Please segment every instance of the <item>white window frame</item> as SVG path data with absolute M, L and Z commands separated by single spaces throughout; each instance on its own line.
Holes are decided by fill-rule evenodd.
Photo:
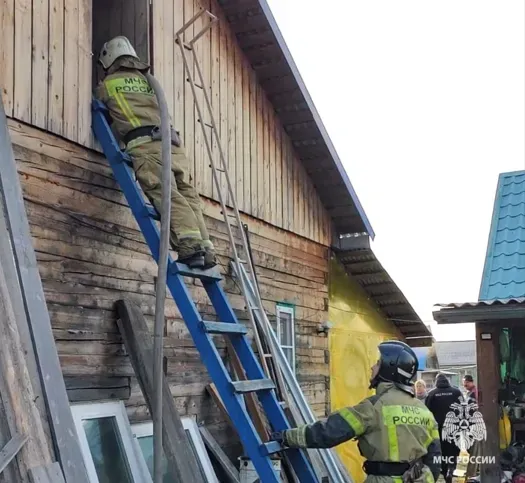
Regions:
M 183 417 L 181 419 L 184 429 L 187 430 L 191 438 L 199 460 L 202 466 L 208 483 L 219 483 L 212 464 L 203 441 L 197 424 L 195 420 L 189 417 Z M 138 443 L 138 438 L 153 435 L 153 422 L 135 423 L 131 427 L 132 432 Z M 139 451 L 141 451 L 139 446 Z
M 141 452 L 137 459 L 137 448 L 126 411 L 125 407 L 122 401 L 107 402 L 80 404 L 71 405 L 71 410 L 75 426 L 79 440 L 90 483 L 99 483 L 99 481 L 87 438 L 82 421 L 89 419 L 97 419 L 107 417 L 114 417 L 119 431 L 124 451 L 132 476 L 134 483 L 151 483 L 151 478 L 148 471 L 144 472 L 146 465 Z
M 277 339 L 281 348 L 284 349 L 292 349 L 292 365 L 291 369 L 295 375 L 296 369 L 295 370 L 296 356 L 295 329 L 295 311 L 294 307 L 286 305 L 282 305 L 278 303 L 276 306 L 276 318 L 277 322 L 276 325 Z M 282 343 L 281 338 L 281 313 L 285 313 L 290 315 L 292 345 L 286 345 Z

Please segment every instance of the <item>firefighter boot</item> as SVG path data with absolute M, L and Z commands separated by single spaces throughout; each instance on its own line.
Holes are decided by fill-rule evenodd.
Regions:
M 204 267 L 205 269 L 209 269 L 217 265 L 216 255 L 215 252 L 213 244 L 208 240 L 204 240 L 203 245 L 205 250 L 204 261 Z
M 202 245 L 202 241 L 195 239 L 187 238 L 179 241 L 177 249 L 178 255 L 178 262 L 188 265 L 188 267 L 193 268 L 204 268 L 204 258 L 205 252 Z

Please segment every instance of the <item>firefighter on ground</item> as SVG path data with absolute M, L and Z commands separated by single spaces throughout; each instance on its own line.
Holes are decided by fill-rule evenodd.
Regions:
M 330 448 L 356 438 L 361 454 L 366 459 L 363 468 L 367 476 L 366 482 L 383 483 L 431 483 L 438 479 L 440 471 L 440 462 L 441 450 L 437 424 L 433 415 L 420 400 L 416 399 L 412 381 L 417 372 L 418 364 L 416 355 L 407 344 L 397 341 L 387 341 L 379 345 L 380 358 L 372 368 L 370 388 L 376 388 L 376 394 L 364 400 L 356 406 L 342 409 L 333 413 L 325 420 L 273 434 L 272 439 L 280 442 L 284 447 L 303 448 Z
M 100 52 L 99 61 L 105 72 L 105 77 L 96 89 L 96 97 L 106 105 L 110 114 L 114 134 L 125 146 L 125 150 L 131 159 L 136 176 L 142 189 L 155 208 L 160 212 L 162 191 L 161 184 L 162 164 L 160 130 L 160 111 L 156 96 L 145 75 L 149 70 L 150 66 L 140 60 L 127 37 L 119 36 L 105 43 Z M 176 131 L 172 127 L 172 151 L 171 168 L 173 175 L 171 193 L 171 202 L 170 239 L 172 246 L 178 253 L 178 260 L 194 268 L 210 268 L 217 264 L 213 245 L 204 222 L 200 197 L 192 185 L 188 182 L 185 167 L 189 164 L 184 148 Z

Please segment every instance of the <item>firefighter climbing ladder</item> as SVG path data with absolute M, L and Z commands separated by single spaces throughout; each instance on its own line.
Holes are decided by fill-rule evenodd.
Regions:
M 263 443 L 255 429 L 242 401 L 242 394 L 256 392 L 273 429 L 277 431 L 289 428 L 289 424 L 275 394 L 275 386 L 271 379 L 267 378 L 258 362 L 246 336 L 247 330 L 237 319 L 219 282 L 221 278 L 217 270 L 195 270 L 175 261 L 169 256 L 167 284 L 186 324 L 203 361 L 224 403 L 248 455 L 252 460 L 261 481 L 271 483 L 279 481 L 274 473 L 270 455 L 283 449 L 277 442 Z M 92 109 L 94 134 L 101 145 L 116 178 L 136 219 L 154 258 L 158 264 L 160 239 L 159 230 L 155 221 L 158 217 L 156 210 L 150 205 L 145 203 L 143 194 L 135 180 L 129 157 L 120 148 L 112 133 L 106 118 L 107 110 L 103 104 L 95 100 Z M 229 338 L 242 364 L 248 378 L 246 381 L 233 381 L 230 376 L 213 342 L 211 334 L 221 334 Z M 184 276 L 200 279 L 221 322 L 209 322 L 203 321 L 184 281 Z M 307 483 L 318 483 L 309 463 L 302 451 L 288 448 L 287 455 L 300 481 Z
M 269 377 L 268 366 L 259 335 L 254 313 L 265 314 L 257 284 L 253 282 L 255 271 L 249 255 L 248 245 L 228 173 L 225 159 L 208 96 L 204 88 L 204 97 L 211 122 L 211 133 L 215 138 L 219 153 L 220 166 L 215 166 L 210 141 L 205 130 L 202 112 L 196 92 L 197 88 L 186 55 L 186 51 L 192 52 L 195 68 L 202 84 L 202 71 L 193 53 L 193 45 L 218 19 L 209 12 L 202 11 L 185 24 L 176 34 L 194 97 L 197 111 L 203 131 L 214 180 L 227 228 L 235 266 L 242 267 L 246 277 L 237 277 L 244 295 L 258 351 L 262 355 L 260 364 L 246 337 L 247 330 L 238 320 L 219 282 L 221 278 L 217 270 L 195 270 L 168 258 L 167 284 L 187 326 L 194 342 L 235 427 L 247 454 L 251 459 L 262 483 L 271 483 L 280 481 L 274 472 L 270 456 L 284 449 L 276 442 L 263 443 L 244 405 L 243 394 L 256 393 L 272 429 L 278 431 L 290 428 L 290 424 L 278 399 L 274 382 Z M 143 193 L 135 180 L 129 157 L 120 148 L 110 129 L 107 119 L 107 110 L 103 104 L 94 99 L 92 108 L 94 132 L 145 238 L 154 259 L 159 262 L 160 235 L 156 222 L 158 215 L 155 209 L 144 201 Z M 246 374 L 247 380 L 233 381 L 219 355 L 212 338 L 212 334 L 220 334 L 229 339 Z M 185 284 L 184 277 L 200 279 L 221 322 L 211 322 L 203 321 Z M 303 451 L 295 449 L 286 449 L 285 455 L 299 481 L 306 483 L 319 481 Z M 189 41 L 183 42 L 182 35 L 200 16 L 206 16 L 210 22 Z M 350 481 L 343 477 L 337 466 L 326 465 L 333 482 Z M 226 206 L 220 183 L 219 172 L 224 176 L 232 208 Z M 233 228 L 238 228 L 245 260 L 240 260 Z M 277 378 L 280 385 L 284 387 L 282 375 L 277 369 Z M 247 293 L 252 294 L 250 303 Z

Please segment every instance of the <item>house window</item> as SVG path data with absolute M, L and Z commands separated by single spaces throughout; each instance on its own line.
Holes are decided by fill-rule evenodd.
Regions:
M 188 437 L 189 443 L 196 456 L 204 480 L 210 483 L 218 483 L 217 478 L 202 439 L 196 422 L 190 418 L 182 418 L 182 423 Z M 141 451 L 151 475 L 153 475 L 153 422 L 146 422 L 132 425 L 132 431 L 137 440 Z M 163 483 L 174 483 L 174 481 L 168 473 L 166 460 L 163 461 L 164 473 Z
M 294 312 L 294 307 L 287 305 L 277 304 L 276 311 L 277 326 L 276 328 L 278 341 L 291 368 L 295 372 L 295 329 L 294 325 L 295 321 Z
M 71 409 L 90 483 L 140 483 L 150 481 L 149 474 L 145 475 L 146 470 L 142 458 L 137 458 L 138 451 L 135 444 L 124 405 L 121 401 L 115 402 L 73 405 Z

